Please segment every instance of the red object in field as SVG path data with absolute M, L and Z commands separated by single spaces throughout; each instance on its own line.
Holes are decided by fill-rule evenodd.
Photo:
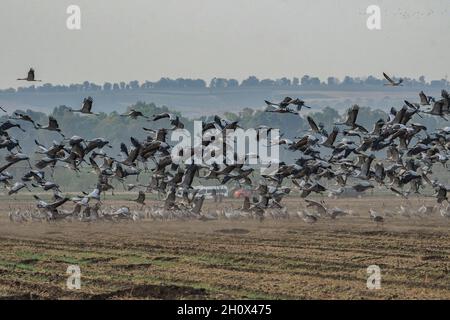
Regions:
M 234 197 L 237 198 L 250 197 L 251 195 L 251 191 L 243 189 L 239 189 L 234 192 Z

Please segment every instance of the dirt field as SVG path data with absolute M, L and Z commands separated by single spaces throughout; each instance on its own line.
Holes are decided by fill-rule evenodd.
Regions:
M 8 208 L 28 205 L 26 201 L 18 203 L 1 202 L 0 231 L 0 297 L 36 299 L 54 298 L 65 299 L 81 298 L 86 299 L 190 299 L 253 298 L 299 299 L 450 299 L 450 221 L 437 214 L 428 218 L 387 218 L 384 227 L 377 227 L 368 217 L 368 207 L 380 209 L 383 202 L 395 211 L 401 201 L 396 198 L 365 198 L 328 201 L 330 205 L 336 205 L 344 209 L 351 208 L 355 214 L 334 220 L 322 219 L 312 226 L 299 219 L 256 221 L 252 220 L 234 221 L 149 221 L 110 223 L 105 222 L 91 223 L 73 222 L 13 224 L 7 218 Z M 374 264 L 382 268 L 381 290 L 368 290 L 366 286 L 367 275 L 366 268 Z M 75 264 L 81 267 L 81 290 L 66 289 L 67 267 Z M 289 210 L 294 211 L 304 203 L 297 199 L 287 199 Z M 210 209 L 215 205 L 208 202 Z M 236 207 L 241 203 L 233 202 Z

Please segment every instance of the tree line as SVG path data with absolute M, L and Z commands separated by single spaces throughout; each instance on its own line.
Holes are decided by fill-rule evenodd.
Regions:
M 68 85 L 45 83 L 39 86 L 32 85 L 27 87 L 11 88 L 0 90 L 0 93 L 52 92 L 80 92 L 103 91 L 107 92 L 114 91 L 130 91 L 156 89 L 225 89 L 254 88 L 306 88 L 319 90 L 322 89 L 344 89 L 348 88 L 357 89 L 361 89 L 364 87 L 378 87 L 382 88 L 385 80 L 374 76 L 362 77 L 356 77 L 346 76 L 342 80 L 335 77 L 329 77 L 324 80 L 314 76 L 305 75 L 300 78 L 296 77 L 290 78 L 284 77 L 277 79 L 260 79 L 255 76 L 250 76 L 240 82 L 234 79 L 219 78 L 215 77 L 208 82 L 202 79 L 179 78 L 175 79 L 164 77 L 157 81 L 148 81 L 140 82 L 136 80 L 116 83 L 106 82 L 102 85 L 87 81 L 77 84 L 72 84 Z M 425 76 L 420 76 L 418 79 L 403 77 L 403 86 L 414 88 L 441 88 L 449 86 L 449 82 L 445 79 L 426 81 Z

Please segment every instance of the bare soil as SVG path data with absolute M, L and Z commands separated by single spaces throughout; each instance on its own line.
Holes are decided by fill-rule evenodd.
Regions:
M 322 219 L 311 225 L 297 218 L 275 220 L 267 219 L 261 222 L 255 220 L 179 221 L 97 222 L 13 223 L 6 217 L 9 209 L 31 206 L 33 201 L 0 202 L 0 297 L 10 299 L 267 299 L 450 299 L 450 221 L 437 213 L 425 218 L 387 217 L 383 227 L 378 227 L 369 219 L 368 208 L 381 210 L 382 204 L 394 212 L 403 201 L 396 198 L 370 198 L 326 200 L 328 205 L 353 210 L 354 214 L 334 220 Z M 68 265 L 79 265 L 81 270 L 81 290 L 69 290 L 66 286 Z M 378 265 L 381 269 L 381 290 L 369 290 L 366 285 L 368 265 Z M 241 206 L 240 202 L 228 200 L 221 204 L 207 203 L 205 210 L 214 210 L 222 206 Z M 285 199 L 290 212 L 304 206 L 303 199 Z M 126 204 L 134 208 L 139 208 L 125 201 L 107 201 L 108 205 Z M 419 207 L 421 203 L 413 200 L 413 207 Z M 427 203 L 434 204 L 431 198 Z

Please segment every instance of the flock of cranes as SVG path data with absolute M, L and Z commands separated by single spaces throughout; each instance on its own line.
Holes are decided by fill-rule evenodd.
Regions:
M 39 124 L 28 115 L 16 112 L 0 125 L 0 148 L 7 150 L 6 163 L 0 166 L 0 181 L 6 188 L 8 195 L 14 195 L 23 189 L 53 192 L 53 199 L 47 202 L 35 193 L 36 208 L 10 212 L 10 220 L 17 221 L 76 219 L 84 221 L 103 220 L 136 220 L 141 218 L 162 219 L 188 219 L 211 220 L 222 218 L 230 219 L 249 217 L 258 219 L 299 217 L 309 224 L 325 217 L 332 219 L 353 214 L 352 209 L 329 208 L 324 201 L 311 200 L 310 195 L 328 193 L 330 197 L 338 197 L 348 188 L 360 194 L 377 186 L 406 199 L 411 194 L 423 194 L 426 184 L 434 189 L 438 207 L 431 209 L 423 205 L 416 211 L 422 215 L 438 210 L 443 217 L 450 217 L 446 185 L 430 178 L 434 165 L 446 165 L 450 155 L 450 126 L 430 132 L 424 125 L 412 121 L 426 114 L 442 117 L 450 113 L 450 95 L 442 89 L 441 98 L 435 99 L 420 91 L 418 103 L 406 101 L 399 110 L 391 108 L 388 119 L 378 119 L 370 131 L 358 122 L 359 106 L 355 105 L 350 108 L 344 121 L 336 123 L 329 134 L 323 124 L 317 124 L 311 116 L 305 117 L 310 127 L 307 133 L 294 139 L 273 139 L 270 143 L 282 145 L 297 156 L 294 163 L 279 162 L 279 167 L 273 174 L 254 177 L 254 168 L 244 163 L 214 163 L 210 165 L 185 162 L 177 163 L 172 160 L 172 148 L 167 139 L 168 132 L 185 127 L 178 116 L 167 112 L 153 115 L 145 115 L 140 111 L 132 109 L 120 116 L 149 121 L 168 120 L 172 127 L 155 130 L 142 127 L 149 135 L 142 141 L 130 136 L 130 145 L 120 143 L 121 158 L 108 154 L 106 148 L 113 148 L 105 137 L 88 140 L 78 135 L 66 137 L 56 118 L 49 116 L 47 125 Z M 218 184 L 246 185 L 251 187 L 252 195 L 245 197 L 242 208 L 225 208 L 221 210 L 202 210 L 205 197 L 199 194 L 194 182 L 206 180 L 214 181 Z M 51 180 L 56 164 L 64 164 L 69 170 L 78 171 L 82 168 L 90 168 L 97 177 L 96 187 L 89 191 L 81 191 L 79 195 L 70 197 L 62 193 L 59 185 Z M 47 146 L 35 140 L 36 152 L 40 157 L 33 165 L 28 154 L 22 153 L 19 142 L 10 132 L 13 127 L 23 131 L 20 122 L 31 122 L 33 130 L 46 130 L 58 133 L 62 138 Z M 126 191 L 137 191 L 136 198 L 128 200 L 137 203 L 139 209 L 131 210 L 129 206 L 105 208 L 102 199 L 108 191 L 114 192 L 113 179 L 121 181 Z M 300 115 L 301 108 L 309 108 L 302 99 L 286 97 L 280 102 L 266 101 L 266 112 Z M 239 127 L 237 121 L 230 122 L 216 115 L 212 121 L 202 123 L 202 133 L 206 135 L 209 129 L 220 130 L 224 145 L 229 131 Z M 282 201 L 294 188 L 299 190 L 303 209 L 291 214 Z M 91 116 L 94 103 L 92 96 L 83 100 L 81 109 L 68 111 Z M 30 168 L 22 177 L 15 177 L 6 170 L 21 161 Z M 152 171 L 148 183 L 126 184 L 128 177 L 138 177 L 142 171 Z M 145 198 L 149 192 L 165 196 L 160 205 L 148 205 Z M 369 218 L 381 225 L 387 214 L 368 209 Z M 394 81 L 383 72 L 389 86 L 401 86 L 402 80 Z M 183 150 L 184 160 L 193 156 L 195 147 Z M 36 81 L 34 69 L 30 69 L 27 78 L 17 80 Z M 73 210 L 63 210 L 62 205 L 73 204 Z M 202 141 L 201 148 L 206 148 L 211 141 Z M 248 160 L 251 155 L 234 155 Z M 270 130 L 274 128 L 261 126 L 257 128 Z M 421 108 L 431 106 L 426 110 Z

